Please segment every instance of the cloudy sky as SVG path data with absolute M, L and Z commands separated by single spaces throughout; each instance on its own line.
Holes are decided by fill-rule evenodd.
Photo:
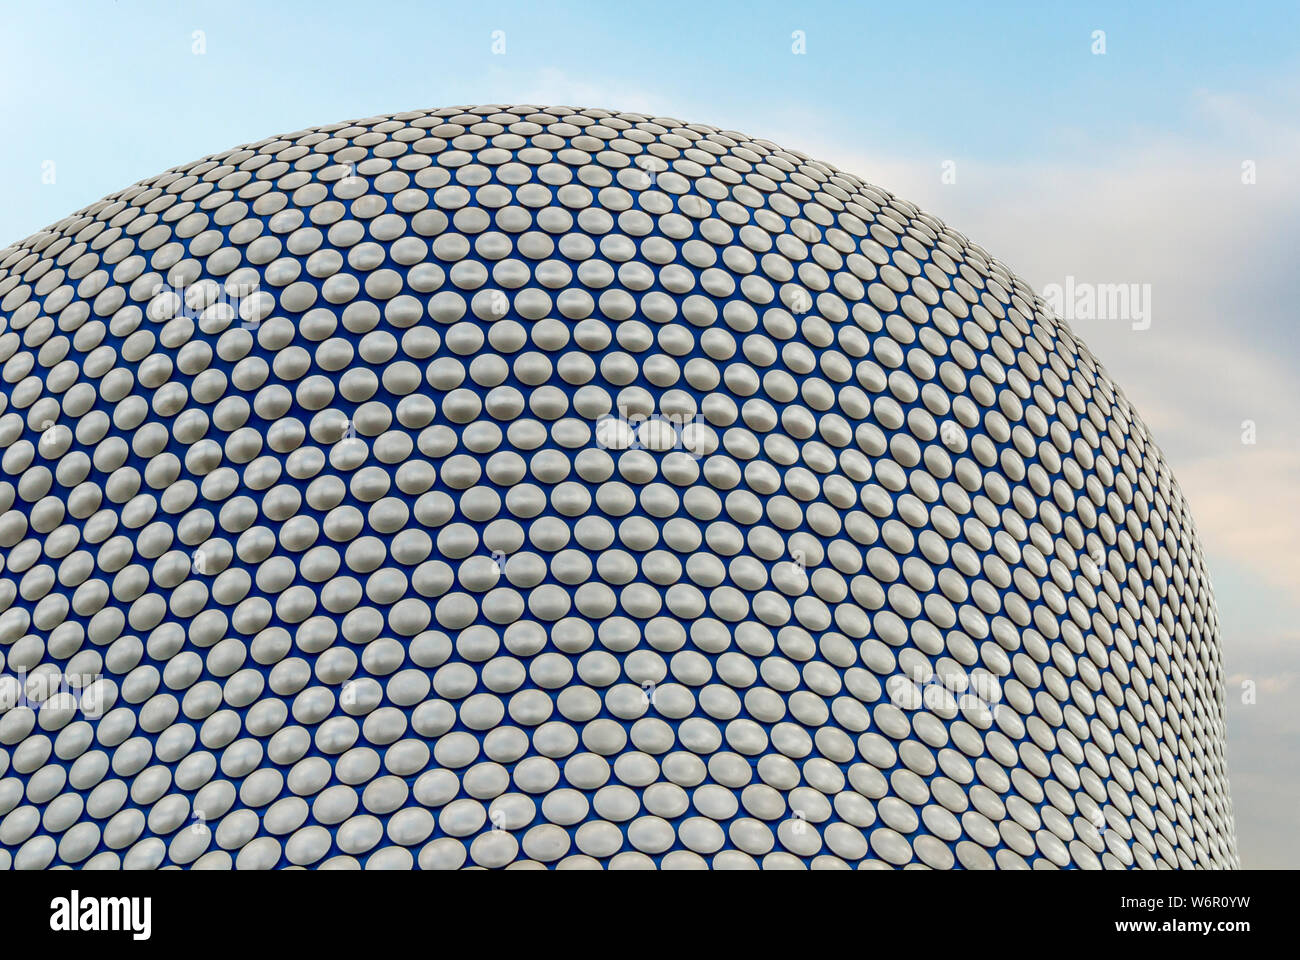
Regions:
M 490 102 L 558 103 L 646 111 L 736 129 L 811 153 L 897 193 L 951 223 L 1034 284 L 1138 284 L 1150 293 L 1150 323 L 1076 319 L 1073 324 L 1144 415 L 1191 502 L 1206 549 L 1219 603 L 1228 676 L 1229 767 L 1243 866 L 1300 867 L 1300 834 L 1294 823 L 1300 775 L 1300 389 L 1294 256 L 1300 247 L 1300 17 L 1294 2 L 1129 4 L 1073 3 L 885 5 L 745 2 L 742 15 L 694 2 L 558 4 L 318 2 L 293 10 L 289 4 L 123 2 L 49 3 L 9 11 L 0 41 L 0 123 L 8 136 L 0 158 L 0 247 L 145 176 L 229 146 L 312 125 L 415 108 Z

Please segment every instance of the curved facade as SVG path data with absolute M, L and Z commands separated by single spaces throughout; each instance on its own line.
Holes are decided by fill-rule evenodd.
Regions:
M 1083 343 L 1005 265 L 909 202 L 798 152 L 709 126 L 605 110 L 488 106 L 405 113 L 290 133 L 209 157 L 124 189 L 0 253 L 0 866 L 433 868 L 1226 867 L 1237 865 L 1224 759 L 1223 683 L 1215 606 L 1188 506 L 1143 422 Z

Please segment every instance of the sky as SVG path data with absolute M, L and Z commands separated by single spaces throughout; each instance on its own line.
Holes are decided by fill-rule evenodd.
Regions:
M 1144 415 L 1197 517 L 1218 601 L 1227 684 L 1228 765 L 1243 867 L 1300 867 L 1300 709 L 1300 390 L 1294 257 L 1300 243 L 1300 5 L 1293 2 L 1179 3 L 925 3 L 529 3 L 347 2 L 87 2 L 4 3 L 0 50 L 0 246 L 16 241 L 113 191 L 181 163 L 263 137 L 378 114 L 462 104 L 533 103 L 643 111 L 738 130 L 808 153 L 903 196 L 962 231 L 1042 291 L 1051 285 L 1136 284 L 1150 310 L 1144 320 L 1074 318 L 1071 323 Z

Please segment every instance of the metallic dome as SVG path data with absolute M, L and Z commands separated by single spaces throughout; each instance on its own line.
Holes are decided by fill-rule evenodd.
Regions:
M 1216 609 L 1188 506 L 1145 425 L 1090 351 L 1023 281 L 965 237 L 883 189 L 771 142 L 674 119 L 567 107 L 483 106 L 403 113 L 284 134 L 187 164 L 116 193 L 0 253 L 0 867 L 439 868 L 1236 867 L 1224 755 L 1223 683 Z

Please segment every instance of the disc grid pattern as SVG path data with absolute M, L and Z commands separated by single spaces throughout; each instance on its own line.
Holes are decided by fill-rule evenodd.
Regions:
M 1223 679 L 1215 604 L 1188 506 L 1147 428 L 1085 344 L 1006 266 L 932 216 L 851 174 L 764 140 L 675 119 L 570 107 L 482 106 L 411 112 L 314 128 L 241 146 L 133 185 L 0 252 L 0 866 L 16 868 L 1022 868 L 1236 867 L 1224 754 Z

